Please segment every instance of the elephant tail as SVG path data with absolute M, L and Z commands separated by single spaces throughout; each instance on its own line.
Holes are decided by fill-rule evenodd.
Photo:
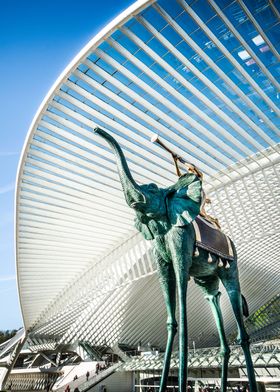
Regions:
M 244 317 L 248 317 L 249 315 L 249 308 L 245 297 L 241 294 L 242 300 L 242 308 Z

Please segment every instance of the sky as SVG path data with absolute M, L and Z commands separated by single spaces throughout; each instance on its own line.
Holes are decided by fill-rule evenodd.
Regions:
M 41 102 L 59 75 L 81 49 L 110 21 L 134 2 L 133 0 L 85 0 L 78 2 L 71 0 L 26 0 L 6 1 L 2 0 L 0 18 L 0 51 L 1 55 L 0 66 L 0 168 L 0 330 L 17 329 L 22 326 L 22 321 L 17 291 L 15 267 L 14 240 L 14 198 L 16 173 L 21 151 L 31 122 Z

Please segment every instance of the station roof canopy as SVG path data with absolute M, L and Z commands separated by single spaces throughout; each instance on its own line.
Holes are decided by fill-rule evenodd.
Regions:
M 253 312 L 279 292 L 280 272 L 277 256 L 279 249 L 279 156 L 279 10 L 276 3 L 269 0 L 187 0 L 142 0 L 136 2 L 93 38 L 66 69 L 49 92 L 35 117 L 26 140 L 18 173 L 16 209 L 16 238 L 18 287 L 25 329 L 35 337 L 46 337 L 50 340 L 65 342 L 84 340 L 97 344 L 121 342 L 136 344 L 139 340 L 163 347 L 165 343 L 165 311 L 155 267 L 149 253 L 150 243 L 143 240 L 134 227 L 134 213 L 126 206 L 117 173 L 114 156 L 105 142 L 92 132 L 95 126 L 99 126 L 113 135 L 122 147 L 133 175 L 140 184 L 154 182 L 163 187 L 170 185 L 176 181 L 173 161 L 166 151 L 149 141 L 154 132 L 178 154 L 199 167 L 204 173 L 206 190 L 212 201 L 210 213 L 218 217 L 224 230 L 235 242 L 238 250 L 242 290 Z M 190 339 L 202 346 L 217 344 L 217 336 L 208 305 L 196 287 L 190 281 L 189 312 Z M 225 297 L 222 304 L 228 333 L 234 331 L 234 320 Z

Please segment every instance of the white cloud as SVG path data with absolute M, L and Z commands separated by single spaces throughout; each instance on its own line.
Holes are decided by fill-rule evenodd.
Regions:
M 12 152 L 6 151 L 8 152 L 0 152 L 0 157 L 14 156 L 19 154 L 19 152 L 10 151 Z
M 0 194 L 3 194 L 14 190 L 15 184 L 13 181 L 12 183 L 10 183 L 0 187 Z
M 5 288 L 7 289 L 0 290 L 0 294 L 8 292 L 15 290 L 15 287 L 11 287 L 9 288 Z
M 16 279 L 16 276 L 15 275 L 12 275 L 8 276 L 0 276 L 0 282 L 8 281 L 12 281 Z

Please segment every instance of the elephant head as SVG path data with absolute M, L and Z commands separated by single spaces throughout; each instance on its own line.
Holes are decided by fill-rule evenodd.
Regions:
M 201 202 L 201 181 L 193 174 L 188 173 L 180 177 L 174 185 L 167 188 L 159 188 L 155 183 L 140 185 L 136 183 L 132 176 L 123 153 L 119 145 L 113 137 L 100 128 L 96 128 L 94 131 L 108 142 L 112 149 L 116 157 L 118 171 L 126 202 L 136 213 L 135 226 L 143 235 L 145 239 L 150 240 L 159 235 L 164 235 L 173 226 L 184 226 L 190 223 L 199 214 Z

